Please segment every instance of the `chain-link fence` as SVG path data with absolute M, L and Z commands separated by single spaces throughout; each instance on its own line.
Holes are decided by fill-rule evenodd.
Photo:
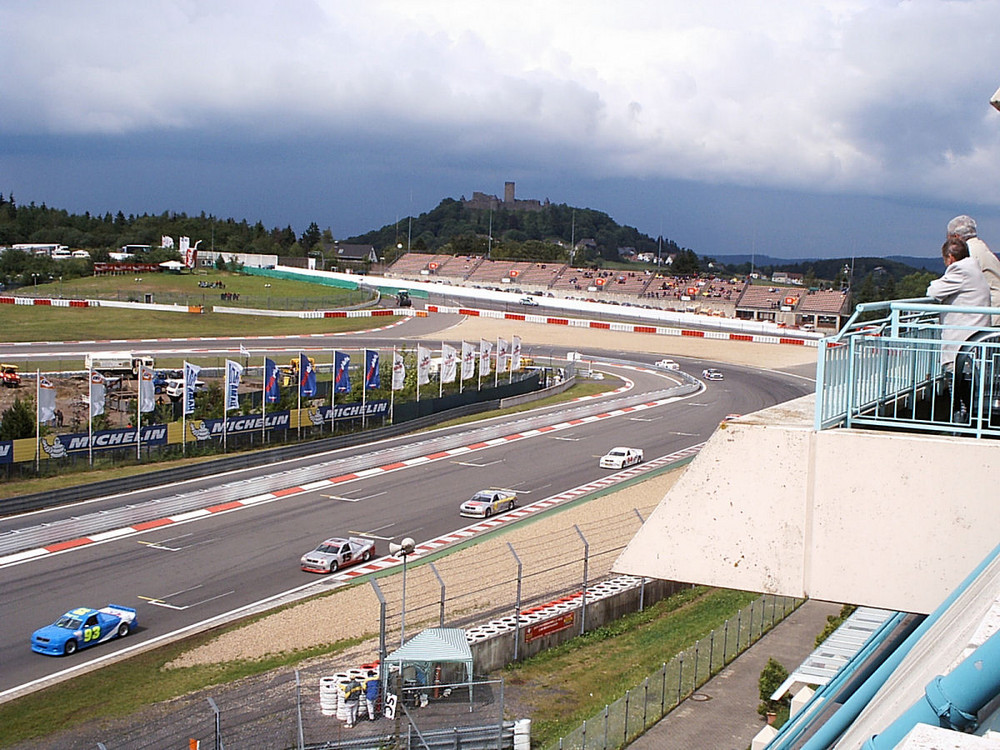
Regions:
M 695 644 L 679 654 L 636 687 L 551 746 L 549 750 L 616 750 L 625 747 L 688 697 L 697 697 L 696 691 L 805 601 L 782 596 L 764 595 L 751 603 Z

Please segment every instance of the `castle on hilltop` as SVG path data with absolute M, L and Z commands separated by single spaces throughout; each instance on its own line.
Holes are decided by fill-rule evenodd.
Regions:
M 544 202 L 535 199 L 521 200 L 515 198 L 515 184 L 512 180 L 505 183 L 503 200 L 494 195 L 490 195 L 474 190 L 472 199 L 468 200 L 462 197 L 463 208 L 477 209 L 481 210 L 498 209 L 538 211 L 550 204 L 547 197 Z

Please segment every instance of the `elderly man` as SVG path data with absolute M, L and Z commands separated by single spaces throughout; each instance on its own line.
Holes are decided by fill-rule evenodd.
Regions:
M 985 276 L 990 289 L 991 302 L 990 306 L 1000 308 L 1000 260 L 990 249 L 987 244 L 977 236 L 977 226 L 975 220 L 965 214 L 954 218 L 947 225 L 947 237 L 956 237 L 965 241 L 968 247 L 969 253 L 975 260 Z M 992 315 L 992 326 L 1000 326 L 1000 314 Z
M 975 260 L 970 256 L 967 242 L 956 237 L 950 237 L 942 247 L 943 260 L 946 268 L 944 275 L 930 283 L 926 291 L 927 296 L 949 305 L 967 307 L 987 307 L 991 305 L 990 290 L 985 277 Z M 962 342 L 978 330 L 990 326 L 990 316 L 985 314 L 961 312 L 946 312 L 941 314 L 942 331 L 941 336 L 943 341 Z M 940 360 L 943 368 L 949 371 L 953 369 L 958 349 L 957 345 L 943 345 Z

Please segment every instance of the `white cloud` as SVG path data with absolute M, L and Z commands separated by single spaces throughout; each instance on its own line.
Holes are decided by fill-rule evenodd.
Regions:
M 1000 119 L 986 101 L 998 84 L 996 29 L 1000 27 L 1000 6 L 996 0 L 876 2 L 778 0 L 761 5 L 722 0 L 695 3 L 557 2 L 458 3 L 450 0 L 231 2 L 170 1 L 81 3 L 41 1 L 0 8 L 0 93 L 4 102 L 0 132 L 47 134 L 216 131 L 292 139 L 303 133 L 424 134 L 442 154 L 519 148 L 558 159 L 577 154 L 580 169 L 598 175 L 678 178 L 818 190 L 947 195 L 966 200 L 1000 202 Z

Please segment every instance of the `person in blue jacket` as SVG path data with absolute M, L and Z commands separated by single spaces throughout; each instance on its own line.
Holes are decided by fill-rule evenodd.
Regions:
M 380 685 L 377 675 L 374 671 L 369 670 L 365 684 L 365 696 L 368 712 L 369 719 L 375 721 L 378 717 L 376 710 L 379 695 Z

